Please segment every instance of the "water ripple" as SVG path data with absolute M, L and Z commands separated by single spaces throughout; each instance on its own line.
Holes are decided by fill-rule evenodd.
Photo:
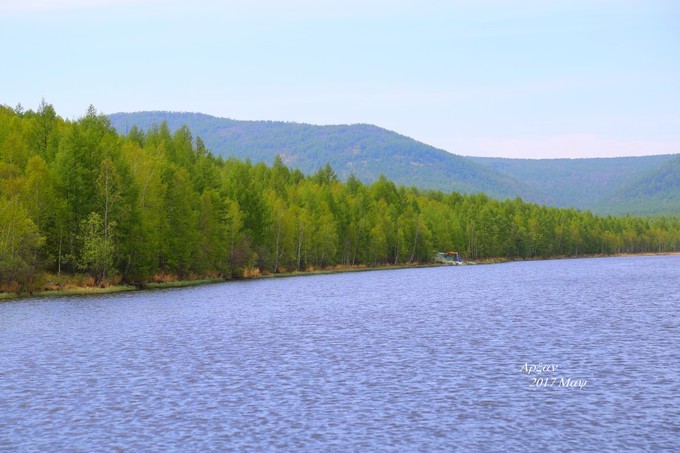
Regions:
M 445 450 L 505 451 L 532 448 L 587 451 L 680 450 L 679 320 L 678 315 L 680 257 L 643 257 L 511 263 L 500 265 L 371 272 L 230 283 L 202 287 L 107 296 L 29 300 L 0 303 L 0 451 L 219 450 L 353 450 L 420 451 Z M 522 372 L 524 365 L 558 366 L 539 375 Z M 562 385 L 585 381 L 583 388 Z

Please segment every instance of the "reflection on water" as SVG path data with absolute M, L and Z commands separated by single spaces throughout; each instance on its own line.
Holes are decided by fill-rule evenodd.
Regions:
M 619 450 L 678 450 L 680 446 L 680 385 L 679 256 L 514 262 L 495 266 L 448 267 L 325 275 L 219 284 L 192 288 L 104 296 L 25 300 L 0 303 L 0 450 L 56 451 L 204 449 L 417 450 L 517 450 L 529 447 L 584 451 Z

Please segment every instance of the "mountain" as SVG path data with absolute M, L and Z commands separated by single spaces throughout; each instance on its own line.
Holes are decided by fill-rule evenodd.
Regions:
M 493 197 L 503 199 L 519 196 L 528 201 L 549 203 L 550 199 L 525 184 L 469 159 L 449 153 L 388 130 L 366 124 L 320 126 L 307 124 L 266 121 L 239 121 L 195 113 L 155 112 L 119 113 L 109 115 L 112 125 L 121 133 L 125 134 L 135 125 L 144 131 L 165 121 L 172 132 L 187 125 L 195 136 L 199 136 L 213 153 L 225 157 L 248 158 L 255 163 L 261 161 L 271 164 L 278 153 L 288 166 L 309 174 L 329 163 L 342 180 L 353 174 L 365 183 L 372 183 L 382 174 L 398 184 L 448 192 L 455 191 L 466 193 L 484 192 Z
M 616 192 L 593 205 L 595 210 L 611 214 L 625 214 L 633 212 L 639 215 L 650 215 L 659 214 L 680 215 L 680 154 L 673 157 L 659 168 L 627 184 Z
M 589 209 L 599 214 L 623 215 L 627 214 L 642 215 L 680 215 L 680 172 L 679 165 L 680 155 L 658 155 L 654 156 L 573 159 L 517 159 L 470 157 L 472 161 L 491 168 L 523 182 L 536 190 L 551 195 L 555 206 Z
M 469 193 L 483 192 L 497 199 L 521 197 L 526 201 L 555 206 L 591 210 L 598 214 L 626 215 L 680 215 L 680 154 L 634 157 L 569 159 L 521 159 L 466 157 L 455 155 L 377 126 L 365 124 L 321 126 L 307 124 L 266 121 L 243 121 L 221 118 L 203 114 L 155 111 L 108 115 L 112 124 L 120 133 L 126 134 L 133 126 L 146 130 L 165 121 L 172 132 L 186 125 L 195 136 L 199 136 L 214 154 L 271 164 L 278 153 L 288 166 L 310 174 L 327 164 L 331 165 L 342 180 L 353 174 L 365 183 L 372 183 L 382 174 L 398 184 L 428 189 Z

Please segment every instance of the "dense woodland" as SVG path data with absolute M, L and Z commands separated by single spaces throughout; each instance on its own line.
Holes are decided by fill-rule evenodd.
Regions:
M 499 201 L 482 194 L 466 195 L 397 186 L 383 176 L 369 185 L 352 176 L 342 183 L 329 164 L 310 175 L 288 168 L 279 157 L 272 165 L 213 156 L 186 126 L 172 133 L 166 124 L 157 125 L 144 132 L 133 126 L 126 135 L 119 135 L 105 116 L 98 115 L 93 107 L 78 121 L 67 121 L 57 116 L 52 106 L 43 102 L 37 111 L 0 107 L 0 288 L 31 291 L 43 285 L 47 275 L 88 273 L 94 285 L 115 281 L 143 285 L 165 274 L 185 278 L 200 276 L 235 278 L 260 273 L 316 269 L 339 265 L 384 265 L 431 261 L 435 251 L 458 250 L 467 261 L 492 257 L 525 258 L 630 252 L 666 252 L 680 249 L 680 218 L 597 217 L 589 212 L 540 206 L 517 199 Z

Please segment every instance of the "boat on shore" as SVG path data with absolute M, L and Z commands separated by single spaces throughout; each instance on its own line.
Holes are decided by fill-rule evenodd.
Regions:
M 450 251 L 448 252 L 438 252 L 435 257 L 435 261 L 445 264 L 457 266 L 467 264 L 463 262 L 462 258 L 458 252 L 454 251 Z

